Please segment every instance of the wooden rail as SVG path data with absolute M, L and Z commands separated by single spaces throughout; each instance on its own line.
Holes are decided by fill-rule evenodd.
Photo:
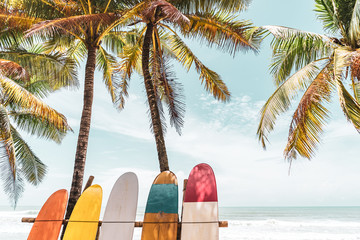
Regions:
M 36 220 L 36 218 L 32 218 L 24 217 L 20 220 L 23 222 L 28 223 L 34 223 Z M 228 221 L 219 221 L 218 224 L 219 222 L 219 227 L 228 227 Z M 143 227 L 143 222 L 141 221 L 136 221 L 135 223 L 134 221 L 134 226 L 137 227 Z M 99 226 L 103 225 L 102 224 L 102 221 L 98 221 Z M 63 220 L 63 224 L 68 222 L 68 220 Z M 180 225 L 181 225 L 181 222 L 177 223 Z

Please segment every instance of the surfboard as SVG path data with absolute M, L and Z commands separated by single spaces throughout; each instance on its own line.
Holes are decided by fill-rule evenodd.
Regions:
M 141 240 L 176 240 L 177 235 L 178 217 L 178 186 L 177 179 L 174 173 L 168 171 L 164 171 L 157 176 L 154 181 L 151 187 L 146 206 L 143 225 Z
M 68 193 L 66 189 L 62 189 L 57 191 L 50 196 L 42 207 L 37 217 L 33 226 L 27 239 L 30 240 L 57 240 L 59 235 L 63 220 L 67 204 L 68 197 Z
M 63 240 L 94 240 L 97 233 L 98 225 L 100 214 L 102 198 L 102 188 L 98 185 L 92 185 L 84 191 L 78 200 L 70 217 L 64 236 Z
M 99 240 L 111 240 L 116 239 L 129 240 L 133 239 L 134 225 L 136 214 L 138 198 L 138 180 L 136 175 L 131 172 L 127 172 L 118 178 L 113 187 L 108 200 L 105 211 L 102 224 L 100 231 L 100 235 Z
M 194 167 L 190 173 L 184 195 L 181 232 L 181 240 L 219 240 L 219 227 L 218 223 L 219 219 L 218 214 L 218 202 L 216 182 L 214 173 L 212 169 L 209 165 L 203 163 Z

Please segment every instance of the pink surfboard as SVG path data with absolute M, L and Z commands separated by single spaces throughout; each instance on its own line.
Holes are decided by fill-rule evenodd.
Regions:
M 190 173 L 184 195 L 182 219 L 181 236 L 181 240 L 219 240 L 219 233 L 218 200 L 216 182 L 214 173 L 212 169 L 209 165 L 203 163 L 194 167 Z

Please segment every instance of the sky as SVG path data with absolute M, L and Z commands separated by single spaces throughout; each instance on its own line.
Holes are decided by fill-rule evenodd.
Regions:
M 315 157 L 311 161 L 299 158 L 293 163 L 290 174 L 288 174 L 289 164 L 283 159 L 283 150 L 286 144 L 291 115 L 291 111 L 278 118 L 275 130 L 270 136 L 270 144 L 265 152 L 257 141 L 256 132 L 261 107 L 275 89 L 268 69 L 271 57 L 270 38 L 263 42 L 260 53 L 239 53 L 234 57 L 194 42 L 187 42 L 204 64 L 220 74 L 232 93 L 232 100 L 227 103 L 219 103 L 204 90 L 194 69 L 186 72 L 178 65 L 174 64 L 177 77 L 183 85 L 186 102 L 186 113 L 183 133 L 180 137 L 169 124 L 166 136 L 166 143 L 170 168 L 177 175 L 180 191 L 193 166 L 200 163 L 211 164 L 216 176 L 220 206 L 358 206 L 360 202 L 360 183 L 359 178 L 360 164 L 358 150 L 360 146 L 360 137 L 354 128 L 345 120 L 335 95 L 329 107 L 332 111 L 331 120 L 325 129 L 322 142 Z M 139 197 L 138 206 L 145 206 L 150 186 L 159 171 L 155 142 L 149 128 L 149 124 L 144 87 L 141 78 L 137 76 L 131 80 L 129 97 L 124 110 L 120 112 L 115 109 L 101 79 L 101 75 L 97 73 L 95 77 L 95 93 L 92 122 L 85 172 L 84 183 L 90 175 L 95 176 L 94 183 L 102 185 L 104 194 L 103 202 L 106 202 L 112 186 L 120 175 L 129 171 L 136 173 L 139 179 Z M 62 90 L 49 96 L 45 101 L 51 106 L 65 115 L 74 131 L 66 136 L 61 145 L 27 136 L 29 143 L 34 151 L 49 168 L 46 179 L 37 187 L 26 185 L 26 189 L 18 204 L 20 206 L 41 206 L 52 193 L 59 189 L 70 189 L 82 104 L 82 86 L 76 91 Z M 321 23 L 316 19 L 313 0 L 294 1 L 284 0 L 253 0 L 248 10 L 241 14 L 241 18 L 252 20 L 255 25 L 281 25 L 319 33 L 323 33 Z M 0 190 L 0 206 L 10 206 L 7 196 Z M 83 82 L 84 74 L 82 69 L 78 77 Z

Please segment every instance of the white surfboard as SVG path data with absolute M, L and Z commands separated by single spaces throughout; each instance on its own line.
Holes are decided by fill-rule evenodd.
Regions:
M 138 180 L 136 175 L 131 172 L 127 172 L 118 178 L 118 179 L 114 185 L 109 197 L 105 211 L 102 225 L 100 231 L 100 235 L 99 240 L 112 240 L 117 239 L 126 240 L 130 240 L 133 238 L 134 224 L 136 216 L 137 205 L 138 199 Z

